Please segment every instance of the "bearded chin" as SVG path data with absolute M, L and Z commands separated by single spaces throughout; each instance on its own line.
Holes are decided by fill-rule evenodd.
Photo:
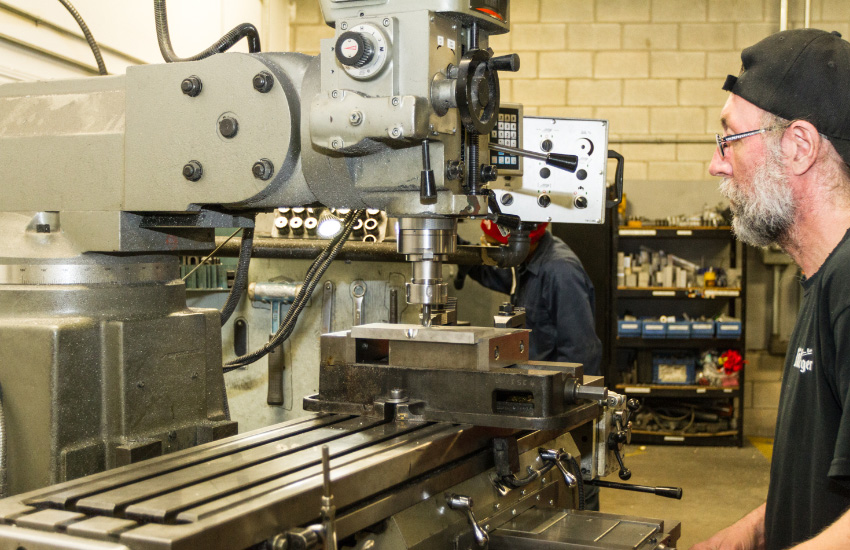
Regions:
M 720 186 L 721 193 L 730 199 L 733 216 L 732 229 L 739 240 L 754 246 L 761 247 L 776 243 L 782 244 L 790 234 L 796 214 L 796 207 L 782 163 L 777 159 L 768 157 L 765 163 L 758 167 L 750 182 L 748 189 L 744 190 L 732 178 L 725 178 Z

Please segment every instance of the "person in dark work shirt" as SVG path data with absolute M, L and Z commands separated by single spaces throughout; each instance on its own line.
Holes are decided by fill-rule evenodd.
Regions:
M 581 363 L 585 375 L 601 375 L 602 344 L 594 329 L 595 294 L 593 285 L 576 254 L 560 239 L 546 231 L 547 223 L 541 223 L 530 235 L 531 244 L 529 255 L 519 267 L 508 269 L 489 266 L 477 266 L 470 269 L 469 276 L 487 288 L 510 295 L 512 304 L 526 309 L 526 328 L 531 329 L 529 359 L 543 361 Z M 599 510 L 599 487 L 585 485 L 585 510 Z M 481 227 L 487 239 L 504 244 L 508 241 L 489 220 L 484 220 Z
M 526 327 L 530 330 L 530 360 L 582 363 L 586 375 L 600 375 L 602 346 L 594 327 L 595 295 L 593 285 L 575 253 L 560 239 L 545 230 L 548 224 L 544 223 L 531 233 L 531 245 L 529 255 L 518 268 L 509 269 L 478 265 L 470 270 L 469 276 L 487 288 L 510 295 L 512 304 L 526 309 Z M 483 220 L 482 229 L 488 238 L 503 244 L 508 241 L 489 220 Z

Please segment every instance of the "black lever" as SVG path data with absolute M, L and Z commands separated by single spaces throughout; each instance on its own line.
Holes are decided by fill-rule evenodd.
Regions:
M 654 487 L 650 486 L 626 484 L 617 482 L 611 482 L 600 480 L 585 480 L 586 484 L 602 487 L 648 493 L 668 498 L 681 499 L 683 494 L 682 488 L 678 487 Z
M 542 161 L 549 166 L 564 170 L 572 173 L 576 172 L 578 165 L 578 156 L 574 155 L 557 153 L 547 153 L 547 154 L 491 143 L 487 145 L 491 150 L 518 155 Z
M 428 140 L 423 140 L 422 147 L 423 169 L 421 173 L 420 186 L 420 202 L 425 203 L 434 201 L 437 198 L 435 176 L 433 170 L 431 169 L 430 158 L 429 144 Z

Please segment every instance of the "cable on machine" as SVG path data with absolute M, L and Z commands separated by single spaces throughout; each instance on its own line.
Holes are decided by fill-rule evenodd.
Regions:
M 79 13 L 71 3 L 67 0 L 58 0 L 70 13 L 76 21 L 83 33 L 95 57 L 98 69 L 100 75 L 108 75 L 106 67 L 101 55 L 100 49 L 88 27 Z
M 247 284 L 248 276 L 248 270 L 252 251 L 254 232 L 254 227 L 243 228 L 238 262 L 233 284 L 225 304 L 220 312 L 220 318 L 221 326 L 224 326 L 235 310 Z
M 194 61 L 206 58 L 218 53 L 226 51 L 243 38 L 248 38 L 249 53 L 257 53 L 261 51 L 259 33 L 255 26 L 249 23 L 243 23 L 235 27 L 212 45 L 198 54 L 190 57 L 182 58 L 178 57 L 173 50 L 168 27 L 166 8 L 166 0 L 154 0 L 155 19 L 158 44 L 164 60 L 169 63 L 175 62 Z
M 315 288 L 328 268 L 340 251 L 351 233 L 357 220 L 364 214 L 365 210 L 352 210 L 344 220 L 344 228 L 326 247 L 319 255 L 308 270 L 305 276 L 305 281 L 288 311 L 277 332 L 267 344 L 255 351 L 227 362 L 224 366 L 224 372 L 226 373 L 253 363 L 266 355 L 289 338 L 293 331 L 299 316 L 306 305 Z

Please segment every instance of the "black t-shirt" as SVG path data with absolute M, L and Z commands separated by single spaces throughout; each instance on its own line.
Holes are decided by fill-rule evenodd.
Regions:
M 811 538 L 836 520 L 850 505 L 850 239 L 850 230 L 817 272 L 803 282 L 803 302 L 786 356 L 772 462 L 765 521 L 767 550 L 780 550 Z

